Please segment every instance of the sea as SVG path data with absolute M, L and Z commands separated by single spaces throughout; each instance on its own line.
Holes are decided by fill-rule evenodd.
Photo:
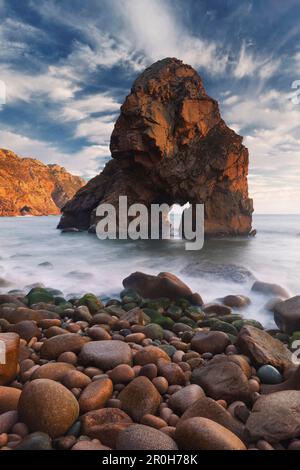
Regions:
M 300 215 L 254 215 L 253 226 L 257 231 L 257 236 L 248 238 L 228 238 L 207 240 L 200 251 L 186 251 L 185 242 L 179 239 L 163 240 L 99 240 L 95 235 L 83 232 L 79 233 L 62 233 L 56 229 L 59 220 L 58 216 L 36 217 L 4 217 L 0 219 L 0 293 L 19 288 L 27 292 L 31 285 L 38 283 L 61 290 L 66 297 L 92 292 L 104 299 L 111 297 L 117 297 L 122 289 L 122 280 L 132 272 L 139 271 L 151 274 L 167 271 L 174 273 L 190 286 L 194 292 L 199 292 L 206 304 L 229 294 L 243 294 L 251 297 L 251 305 L 243 312 L 246 317 L 257 319 L 267 327 L 273 327 L 273 316 L 265 307 L 270 297 L 252 292 L 251 288 L 255 280 L 279 284 L 287 289 L 291 295 L 300 294 Z M 3 287 L 3 280 L 9 284 Z

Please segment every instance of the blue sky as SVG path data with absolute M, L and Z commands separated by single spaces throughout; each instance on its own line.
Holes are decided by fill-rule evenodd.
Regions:
M 0 108 L 0 147 L 9 148 L 23 156 L 33 156 L 47 163 L 59 163 L 74 173 L 89 178 L 98 173 L 109 158 L 109 138 L 121 104 L 136 76 L 147 66 L 159 59 L 170 56 L 179 58 L 195 67 L 201 75 L 208 93 L 219 101 L 222 114 L 227 123 L 244 137 L 250 152 L 250 192 L 257 212 L 286 213 L 300 213 L 300 92 L 298 105 L 291 84 L 300 78 L 300 0 L 252 0 L 84 0 L 0 0 L 0 79 L 7 85 L 7 103 Z

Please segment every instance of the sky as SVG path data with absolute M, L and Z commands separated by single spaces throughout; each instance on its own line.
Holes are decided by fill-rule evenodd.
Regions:
M 0 0 L 0 148 L 10 148 L 21 156 L 30 156 L 47 163 L 59 163 L 73 173 L 88 179 L 99 173 L 109 158 L 109 140 L 121 104 L 130 90 L 132 82 L 145 67 L 164 57 L 176 57 L 193 66 L 201 76 L 208 94 L 219 101 L 221 112 L 227 124 L 243 136 L 250 155 L 249 190 L 257 213 L 300 213 L 300 0 L 126 0 Z M 1 104 L 4 100 L 3 83 L 6 89 L 6 104 Z

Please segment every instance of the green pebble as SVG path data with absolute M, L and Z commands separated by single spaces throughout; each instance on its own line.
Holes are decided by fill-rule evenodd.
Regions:
M 28 301 L 28 305 L 30 306 L 41 302 L 52 304 L 54 303 L 54 296 L 47 291 L 46 289 L 42 288 L 32 288 L 26 297 Z
M 219 320 L 218 323 L 217 323 L 212 327 L 211 328 L 212 331 L 220 331 L 231 334 L 232 335 L 237 336 L 238 332 L 238 331 L 233 324 L 227 323 Z
M 91 314 L 96 314 L 100 309 L 104 308 L 104 306 L 101 300 L 93 294 L 89 293 L 83 296 L 78 302 L 78 306 L 84 305 L 87 306 L 90 311 Z
M 179 307 L 175 305 L 171 305 L 168 309 L 167 311 L 167 315 L 175 321 L 177 321 L 182 317 L 183 313 L 182 309 Z
M 239 331 L 241 330 L 243 326 L 249 325 L 259 329 L 264 330 L 264 328 L 261 323 L 255 320 L 251 319 L 243 319 L 245 320 L 241 320 L 235 321 L 233 322 L 233 326 Z
M 152 339 L 155 340 L 162 340 L 164 337 L 164 333 L 163 328 L 158 324 L 154 323 L 150 323 L 144 327 L 144 333 L 147 337 Z
M 238 321 L 243 320 L 243 319 L 242 315 L 236 314 L 231 314 L 227 315 L 221 316 L 220 315 L 219 320 L 229 323 L 233 323 L 234 321 Z
M 125 311 L 129 311 L 139 306 L 137 305 L 139 304 L 131 302 L 129 303 L 123 304 L 122 307 Z
M 188 316 L 184 316 L 180 318 L 180 322 L 188 325 L 192 328 L 196 328 L 197 327 L 197 323 L 190 318 L 186 317 Z
M 187 299 L 181 298 L 176 300 L 176 305 L 180 307 L 184 310 L 189 307 L 191 306 L 191 304 Z
M 159 348 L 166 352 L 171 359 L 176 351 L 177 351 L 175 347 L 171 345 L 167 344 L 162 344 L 164 345 L 160 345 Z

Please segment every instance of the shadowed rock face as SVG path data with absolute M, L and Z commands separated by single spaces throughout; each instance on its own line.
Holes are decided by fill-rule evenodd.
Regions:
M 128 196 L 128 204 L 139 202 L 149 206 L 151 203 L 184 204 L 188 202 L 192 204 L 205 203 L 205 229 L 207 234 L 248 234 L 251 229 L 252 200 L 248 199 L 248 151 L 242 144 L 242 138 L 226 126 L 219 113 L 218 103 L 206 94 L 200 77 L 194 69 L 178 60 L 167 58 L 154 64 L 143 72 L 134 83 L 131 91 L 124 103 L 112 134 L 110 148 L 113 159 L 109 161 L 101 174 L 97 176 L 78 192 L 74 198 L 65 205 L 59 228 L 73 227 L 88 229 L 96 223 L 95 210 L 99 203 L 112 203 L 117 209 L 119 195 Z
M 73 176 L 62 167 L 58 165 L 47 165 L 37 160 L 29 158 L 20 158 L 14 153 L 8 150 L 0 149 L 0 216 L 35 215 L 49 215 L 60 214 L 60 210 L 74 195 L 85 183 L 83 179 L 77 176 Z

